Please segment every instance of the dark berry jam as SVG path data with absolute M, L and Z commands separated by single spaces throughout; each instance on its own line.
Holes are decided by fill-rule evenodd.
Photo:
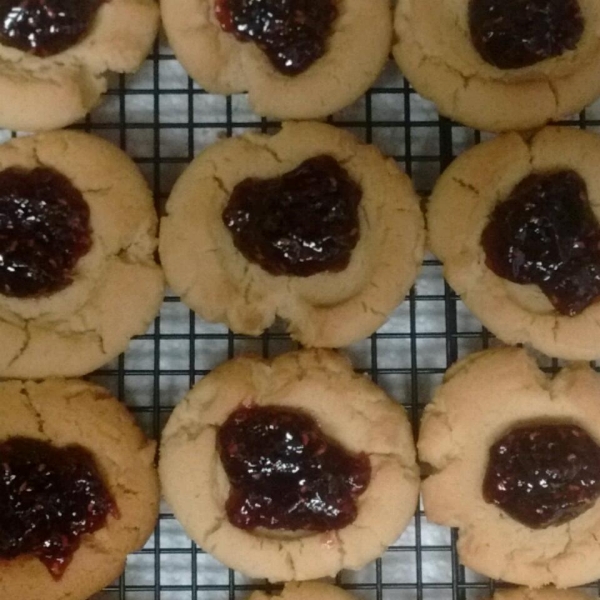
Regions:
M 305 71 L 326 53 L 328 40 L 338 13 L 335 0 L 216 0 L 216 15 L 223 29 L 233 34 L 241 41 L 251 41 L 258 45 L 278 71 L 286 75 L 296 75 Z
M 600 297 L 600 227 L 589 204 L 586 184 L 578 174 L 571 170 L 529 175 L 517 185 L 506 200 L 497 205 L 482 235 L 482 244 L 486 254 L 486 265 L 499 276 L 518 284 L 537 284 L 560 314 L 572 316 L 579 314 Z
M 100 5 L 107 0 L 0 0 L 0 43 L 42 57 L 52 56 L 68 49 L 85 37 L 91 28 Z
M 518 427 L 507 433 L 490 448 L 489 460 L 483 484 L 483 496 L 486 502 L 496 505 L 518 522 L 533 529 L 540 529 L 569 522 L 591 508 L 600 495 L 600 448 L 585 431 L 576 425 L 564 424 L 537 424 Z
M 483 59 L 490 64 L 501 69 L 517 69 L 533 65 L 547 59 L 560 56 L 567 51 L 575 49 L 583 34 L 585 23 L 578 0 L 470 0 L 469 11 L 469 19 L 471 38 L 476 49 Z
M 483 495 L 486 502 L 495 504 L 515 520 L 533 529 L 545 528 L 566 523 L 590 509 L 600 495 L 600 448 L 582 428 L 569 424 L 538 424 L 515 428 L 504 436 L 491 447 L 483 487 Z
M 93 456 L 85 448 L 75 445 L 58 448 L 47 442 L 28 438 L 14 437 L 0 443 L 0 560 L 10 560 L 25 555 L 36 556 L 56 579 L 61 577 L 79 546 L 83 535 L 95 532 L 105 526 L 108 515 L 118 516 L 117 507 L 103 481 Z
M 321 532 L 345 527 L 353 522 L 357 515 L 357 499 L 367 488 L 371 475 L 370 463 L 367 455 L 351 455 L 334 441 L 326 438 L 315 421 L 309 416 L 301 412 L 279 407 L 242 406 L 232 413 L 218 431 L 217 448 L 231 485 L 231 491 L 225 507 L 229 520 L 237 528 L 249 530 L 259 527 L 282 530 L 304 530 Z
M 89 208 L 82 195 L 63 174 L 48 168 L 37 168 L 30 171 L 19 168 L 11 168 L 0 171 L 0 293 L 9 296 L 22 298 L 46 295 L 62 290 L 72 283 L 72 273 L 79 259 L 89 251 L 92 244 Z
M 331 156 L 319 156 L 306 161 L 297 168 L 281 177 L 267 180 L 247 179 L 236 186 L 223 213 L 223 222 L 232 234 L 235 246 L 249 261 L 257 264 L 271 274 L 305 277 L 326 271 L 339 272 L 347 267 L 360 235 L 358 207 L 362 196 L 362 190 L 350 177 L 346 170 Z

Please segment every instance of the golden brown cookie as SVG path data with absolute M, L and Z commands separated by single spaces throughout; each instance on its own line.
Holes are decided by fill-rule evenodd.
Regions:
M 281 132 L 274 136 L 251 134 L 219 142 L 198 156 L 176 184 L 166 207 L 167 215 L 161 222 L 160 255 L 169 284 L 184 302 L 209 322 L 224 322 L 236 333 L 259 335 L 279 317 L 287 321 L 291 336 L 307 346 L 341 347 L 372 334 L 404 298 L 415 279 L 423 258 L 423 221 L 418 199 L 408 178 L 391 159 L 385 159 L 375 147 L 362 144 L 350 134 L 328 125 L 313 123 L 285 123 Z M 239 184 L 248 178 L 269 179 L 293 172 L 306 161 L 322 155 L 332 156 L 362 190 L 354 233 L 355 243 L 346 266 L 336 272 L 326 270 L 306 277 L 269 272 L 251 256 L 252 260 L 236 248 L 234 237 L 223 221 L 223 214 Z M 308 230 L 313 222 L 335 222 L 337 209 L 327 208 L 326 218 L 310 216 L 298 235 L 294 230 L 287 231 L 287 216 L 273 245 L 287 244 L 290 236 L 299 236 L 304 246 L 311 248 Z M 321 231 L 326 241 L 332 230 L 325 224 Z M 285 273 L 293 273 L 301 258 Z M 297 256 L 292 248 L 286 256 Z
M 125 350 L 131 337 L 146 331 L 161 306 L 164 285 L 162 272 L 155 260 L 157 218 L 148 186 L 133 162 L 119 149 L 102 139 L 81 133 L 64 131 L 17 139 L 0 147 L 0 187 L 4 186 L 4 196 L 0 205 L 0 254 L 3 264 L 0 277 L 0 376 L 22 378 L 82 375 L 95 370 Z M 64 181 L 60 185 L 73 187 L 80 198 L 75 208 L 69 205 L 69 219 L 61 207 L 63 190 L 55 184 L 39 184 L 41 189 L 55 190 L 52 203 L 36 195 L 34 183 L 26 201 L 8 197 L 10 190 L 18 190 L 14 182 L 16 172 L 23 186 L 35 176 L 41 181 L 48 177 Z M 64 285 L 52 286 L 56 274 Z M 62 224 L 60 232 L 53 230 L 55 222 Z M 65 268 L 55 266 L 60 258 Z M 22 219 L 19 210 L 29 218 Z
M 392 35 L 392 15 L 389 0 L 334 0 L 338 15 L 333 22 L 331 35 L 326 39 L 324 54 L 299 74 L 291 75 L 280 72 L 256 44 L 238 40 L 235 35 L 224 30 L 216 15 L 216 6 L 220 0 L 162 0 L 161 7 L 163 23 L 173 50 L 188 72 L 203 88 L 213 93 L 229 94 L 247 91 L 250 104 L 254 111 L 260 115 L 278 119 L 292 119 L 296 120 L 321 118 L 341 109 L 357 100 L 377 78 L 388 58 Z M 308 45 L 314 48 L 315 42 L 311 40 Z
M 495 335 L 507 344 L 526 343 L 550 356 L 578 360 L 591 360 L 600 356 L 600 304 L 596 300 L 576 314 L 562 313 L 537 284 L 520 284 L 498 275 L 487 264 L 488 256 L 482 245 L 482 235 L 495 211 L 507 201 L 522 182 L 531 175 L 544 175 L 567 171 L 573 172 L 583 180 L 588 198 L 582 204 L 593 212 L 591 218 L 595 224 L 600 215 L 600 181 L 597 168 L 600 157 L 600 137 L 591 133 L 563 128 L 546 128 L 527 141 L 516 134 L 506 134 L 469 150 L 452 163 L 436 184 L 429 203 L 428 222 L 430 248 L 444 264 L 444 276 L 470 309 Z M 561 242 L 560 235 L 549 234 L 543 247 L 553 252 L 554 247 L 575 246 L 573 241 Z M 577 200 L 578 192 L 565 195 L 567 207 Z M 525 238 L 531 240 L 537 226 L 531 225 Z M 552 198 L 548 197 L 549 215 L 553 215 Z M 582 259 L 573 255 L 573 265 Z M 567 257 L 572 251 L 558 250 Z M 515 261 L 521 260 L 515 253 Z
M 24 382 L 7 382 L 0 384 L 0 444 L 21 437 L 48 442 L 59 448 L 75 445 L 83 447 L 92 454 L 103 482 L 115 502 L 116 511 L 108 516 L 105 525 L 93 533 L 82 535 L 79 546 L 59 580 L 55 578 L 38 558 L 24 555 L 0 562 L 0 597 L 13 600 L 66 600 L 84 600 L 116 579 L 123 571 L 127 554 L 139 549 L 149 537 L 157 518 L 159 499 L 158 480 L 154 466 L 155 443 L 147 440 L 125 407 L 101 387 L 77 380 L 50 380 L 42 383 Z
M 552 378 L 544 374 L 523 349 L 504 348 L 472 355 L 451 367 L 424 415 L 418 445 L 420 461 L 428 466 L 430 474 L 423 483 L 423 499 L 426 516 L 432 522 L 459 529 L 458 551 L 461 561 L 468 567 L 489 577 L 532 587 L 554 584 L 559 587 L 570 587 L 593 581 L 600 575 L 600 548 L 597 541 L 600 534 L 600 503 L 585 504 L 586 510 L 577 516 L 567 512 L 573 506 L 565 501 L 563 516 L 574 517 L 565 522 L 534 528 L 506 508 L 484 499 L 484 483 L 487 479 L 492 447 L 519 428 L 544 425 L 577 426 L 588 434 L 597 445 L 600 440 L 600 376 L 584 363 L 568 366 Z M 526 504 L 523 498 L 520 507 L 536 505 L 536 516 L 550 518 L 554 509 L 550 504 L 535 505 L 535 499 L 547 497 L 540 494 L 545 475 L 549 478 L 548 489 L 565 491 L 562 467 L 541 468 L 538 480 L 533 469 L 535 459 L 552 453 L 551 446 L 540 446 L 521 458 L 513 446 L 506 446 L 505 456 L 521 459 L 529 478 L 523 482 L 540 481 L 522 489 L 531 489 L 531 501 Z M 572 462 L 573 485 L 586 480 L 586 472 L 579 469 L 579 462 Z M 578 461 L 581 453 L 568 450 L 573 461 Z M 513 489 L 510 481 L 504 488 Z
M 492 2 L 485 0 L 398 0 L 395 18 L 396 41 L 393 52 L 402 72 L 421 95 L 434 101 L 441 113 L 469 126 L 491 131 L 521 130 L 537 127 L 579 111 L 600 95 L 600 12 L 596 0 L 578 0 L 553 3 L 545 12 L 538 1 L 538 11 L 532 9 L 526 14 L 519 3 Z M 521 37 L 522 43 L 527 49 L 521 57 L 511 55 L 519 43 L 519 36 L 507 33 L 506 18 L 510 19 L 511 13 L 523 21 L 525 31 Z M 495 15 L 497 26 L 491 27 L 474 26 L 469 14 L 473 4 L 479 4 L 484 14 Z M 478 50 L 473 39 L 487 38 L 497 48 Z M 566 4 L 576 4 L 576 16 L 565 16 Z M 538 44 L 551 49 L 542 54 Z M 529 38 L 533 30 L 538 37 Z M 548 58 L 534 62 L 547 54 Z M 577 19 L 574 25 L 570 25 L 572 19 Z M 478 32 L 474 38 L 472 31 Z
M 259 590 L 252 593 L 249 600 L 275 600 L 279 599 L 284 600 L 353 600 L 354 596 L 342 589 L 333 585 L 319 582 L 291 582 L 286 584 L 281 592 L 272 594 Z
M 366 378 L 353 372 L 350 362 L 332 351 L 316 350 L 291 353 L 269 361 L 252 358 L 238 358 L 222 365 L 201 381 L 177 407 L 164 430 L 159 468 L 164 495 L 188 534 L 205 550 L 229 566 L 251 577 L 265 577 L 273 581 L 305 580 L 334 575 L 342 569 L 359 569 L 380 555 L 403 531 L 413 514 L 418 499 L 419 475 L 415 460 L 411 429 L 403 409 Z M 369 483 L 356 500 L 355 520 L 343 528 L 326 531 L 295 531 L 263 528 L 243 529 L 232 524 L 226 504 L 231 488 L 217 445 L 223 425 L 239 409 L 273 407 L 295 411 L 315 419 L 324 434 L 349 452 L 368 460 L 371 473 Z
M 0 30 L 0 127 L 29 131 L 56 129 L 70 124 L 85 116 L 97 103 L 107 87 L 108 72 L 130 73 L 136 70 L 147 55 L 156 36 L 159 18 L 159 9 L 155 0 L 110 0 L 97 2 L 99 8 L 90 21 L 90 26 L 74 44 L 55 54 L 56 41 L 42 43 L 50 35 L 46 30 L 51 26 L 55 28 L 57 19 L 52 12 L 52 7 L 60 9 L 61 3 L 54 0 L 54 5 L 48 7 L 46 2 L 39 11 L 50 15 L 41 18 L 34 8 L 30 8 L 34 15 L 30 20 L 34 23 L 41 22 L 45 34 L 38 44 L 36 36 L 18 19 L 3 19 L 3 26 Z M 9 46 L 6 42 L 9 37 L 36 39 L 36 49 Z M 64 8 L 66 24 L 78 4 L 72 2 Z M 8 28 L 10 22 L 22 24 Z M 49 43 L 52 51 L 44 50 Z M 16 37 L 15 31 L 23 31 Z M 44 53 L 39 56 L 37 48 Z

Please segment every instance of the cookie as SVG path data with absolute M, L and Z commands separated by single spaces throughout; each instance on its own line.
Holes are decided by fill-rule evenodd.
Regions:
M 394 56 L 403 73 L 421 95 L 435 102 L 441 114 L 472 127 L 490 131 L 522 130 L 538 127 L 581 110 L 600 95 L 600 11 L 595 0 L 537 0 L 526 5 L 522 0 L 400 0 L 396 7 Z
M 560 588 L 580 585 L 597 579 L 600 574 L 600 548 L 597 542 L 600 531 L 599 481 L 589 479 L 600 467 L 598 456 L 600 452 L 600 376 L 584 363 L 573 364 L 552 378 L 543 373 L 524 349 L 504 348 L 471 355 L 450 368 L 424 414 L 418 444 L 419 458 L 430 473 L 422 485 L 425 514 L 430 521 L 459 529 L 458 551 L 462 564 L 486 576 L 532 587 L 553 584 Z
M 553 587 L 545 587 L 547 588 L 535 589 L 520 588 L 514 589 L 500 589 L 495 592 L 492 600 L 590 600 L 591 596 L 579 590 L 572 589 L 570 590 L 560 590 Z
M 404 298 L 415 279 L 423 259 L 424 227 L 417 197 L 408 178 L 391 159 L 385 160 L 376 148 L 359 143 L 352 135 L 328 125 L 313 123 L 285 123 L 281 132 L 273 136 L 250 134 L 218 142 L 198 156 L 175 185 L 166 207 L 167 216 L 161 222 L 160 255 L 169 284 L 185 303 L 209 322 L 225 322 L 234 332 L 258 336 L 279 317 L 287 321 L 291 336 L 306 346 L 341 347 L 372 334 Z
M 362 375 L 355 374 L 349 361 L 332 351 L 316 350 L 286 354 L 271 361 L 248 357 L 237 358 L 217 368 L 191 391 L 174 411 L 163 433 L 159 471 L 164 496 L 188 535 L 205 550 L 229 566 L 251 577 L 278 581 L 305 580 L 335 575 L 342 569 L 358 570 L 381 554 L 403 532 L 415 510 L 419 489 L 419 475 L 415 460 L 411 429 L 403 408 Z M 265 470 L 251 467 L 255 457 Z
M 78 376 L 95 370 L 125 350 L 131 337 L 145 332 L 157 313 L 162 301 L 164 285 L 162 272 L 155 260 L 157 219 L 148 187 L 135 165 L 124 153 L 108 142 L 83 133 L 57 132 L 14 140 L 0 147 L 0 269 L 0 376 L 26 379 L 59 376 Z
M 155 0 L 92 0 L 84 3 L 71 0 L 55 0 L 23 4 L 15 1 L 3 3 L 0 11 L 0 127 L 16 130 L 34 131 L 56 129 L 71 124 L 85 116 L 97 103 L 107 88 L 108 72 L 133 73 L 146 57 L 157 34 L 159 17 L 159 9 Z M 19 18 L 9 18 L 10 12 L 18 10 Z
M 78 380 L 50 380 L 42 383 L 10 381 L 0 384 L 0 452 L 3 462 L 0 472 L 0 497 L 11 498 L 10 489 L 17 485 L 6 477 L 8 468 L 17 481 L 27 482 L 29 494 L 36 489 L 35 501 L 39 503 L 35 508 L 27 508 L 34 500 L 22 487 L 3 508 L 3 514 L 26 515 L 31 518 L 37 517 L 38 529 L 51 537 L 29 530 L 25 536 L 27 546 L 12 546 L 6 527 L 0 540 L 0 587 L 0 597 L 14 600 L 65 600 L 84 600 L 116 579 L 124 569 L 127 554 L 140 548 L 151 534 L 157 518 L 159 499 L 158 480 L 154 466 L 155 444 L 147 440 L 126 409 L 103 388 Z M 95 519 L 96 527 L 89 534 L 77 529 L 76 544 L 70 536 L 65 543 L 65 533 Z M 66 504 L 76 516 L 75 524 L 68 519 L 72 512 L 59 513 L 65 502 L 64 488 L 69 502 L 80 502 L 82 497 L 90 500 L 87 509 L 76 504 Z M 107 493 L 111 504 L 110 514 L 100 513 L 101 492 Z M 49 520 L 56 529 L 59 518 L 66 519 L 60 528 L 47 533 L 41 520 Z M 10 530 L 13 535 L 23 527 L 21 521 L 13 516 Z M 95 464 L 82 470 L 81 453 Z M 71 471 L 63 463 L 75 459 L 80 467 Z M 41 481 L 31 474 L 34 469 L 46 478 Z M 63 453 L 58 466 L 53 454 Z M 55 536 L 60 534 L 62 541 L 57 548 Z M 52 496 L 40 495 L 40 486 Z M 45 550 L 40 549 L 40 542 L 47 540 Z M 27 547 L 28 554 L 18 552 Z M 30 464 L 25 464 L 24 451 Z M 72 480 L 67 488 L 63 482 Z M 83 489 L 81 481 L 89 482 Z
M 211 93 L 227 94 L 247 92 L 250 105 L 257 114 L 271 118 L 302 120 L 324 117 L 351 104 L 365 93 L 381 72 L 388 58 L 392 35 L 392 15 L 389 0 L 324 0 L 318 3 L 263 1 L 258 9 L 250 3 L 238 0 L 163 0 L 161 4 L 162 20 L 170 43 L 177 57 L 197 83 Z
M 495 335 L 508 344 L 525 343 L 550 356 L 578 360 L 592 360 L 600 355 L 600 306 L 598 302 L 600 258 L 597 248 L 600 188 L 596 165 L 600 159 L 600 137 L 594 134 L 563 128 L 546 128 L 527 141 L 516 134 L 507 134 L 469 150 L 452 163 L 435 185 L 428 207 L 429 246 L 444 264 L 444 276 L 470 309 Z
M 273 600 L 279 598 L 282 600 L 353 600 L 353 596 L 349 593 L 342 589 L 333 585 L 319 582 L 292 582 L 286 584 L 281 592 L 270 594 L 259 589 L 251 594 L 250 600 Z

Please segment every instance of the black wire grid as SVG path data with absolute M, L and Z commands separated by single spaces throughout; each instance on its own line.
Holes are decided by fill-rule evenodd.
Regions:
M 160 213 L 175 180 L 198 152 L 219 137 L 236 135 L 248 130 L 275 132 L 279 124 L 258 118 L 249 109 L 244 95 L 225 98 L 205 93 L 189 79 L 167 46 L 160 43 L 136 75 L 115 77 L 104 101 L 83 123 L 75 126 L 115 142 L 137 162 L 153 189 Z M 243 352 L 255 352 L 268 357 L 296 347 L 281 330 L 269 332 L 258 338 L 234 335 L 223 326 L 202 322 L 171 294 L 167 298 L 150 332 L 134 339 L 125 355 L 90 377 L 125 401 L 148 434 L 157 439 L 174 406 L 195 383 L 219 363 Z M 357 369 L 366 373 L 406 407 L 416 434 L 422 410 L 447 367 L 459 358 L 495 342 L 443 281 L 439 263 L 428 257 L 416 285 L 405 302 L 377 334 L 347 350 Z M 482 134 L 439 117 L 433 105 L 419 97 L 402 78 L 392 61 L 378 82 L 359 102 L 330 120 L 395 157 L 425 197 L 443 168 L 458 154 L 482 139 Z M 430 524 L 419 510 L 408 530 L 385 555 L 359 573 L 344 571 L 336 582 L 365 600 L 458 600 L 489 597 L 496 584 L 461 567 L 456 552 L 456 532 Z M 266 583 L 253 581 L 224 567 L 190 541 L 164 504 L 155 533 L 141 551 L 129 557 L 125 574 L 93 600 L 233 600 L 247 597 L 254 589 L 270 589 Z M 600 106 L 567 123 L 586 128 L 600 125 Z M 546 367 L 556 370 L 557 362 L 547 361 Z

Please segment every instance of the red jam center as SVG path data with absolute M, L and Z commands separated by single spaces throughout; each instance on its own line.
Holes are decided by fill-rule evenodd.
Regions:
M 486 265 L 500 277 L 519 284 L 537 284 L 560 314 L 572 316 L 579 314 L 600 297 L 600 226 L 590 207 L 586 184 L 576 172 L 570 170 L 530 175 L 523 180 L 512 191 L 507 200 L 497 205 L 482 235 L 481 242 L 486 254 Z
M 93 457 L 88 450 L 76 445 L 59 448 L 47 442 L 28 438 L 14 437 L 0 443 L 0 560 L 11 560 L 24 555 L 33 555 L 41 561 L 56 579 L 61 577 L 79 546 L 83 535 L 95 532 L 105 526 L 108 515 L 118 516 L 117 507 L 103 481 Z
M 55 55 L 73 46 L 88 34 L 100 5 L 107 0 L 0 0 L 0 43 L 42 57 Z
M 338 13 L 335 0 L 216 0 L 216 16 L 224 30 L 235 35 L 241 41 L 250 41 L 256 43 L 267 56 L 274 67 L 285 75 L 296 75 L 305 71 L 326 53 L 328 40 Z
M 30 171 L 19 168 L 10 168 L 0 171 L 0 294 L 22 298 L 46 295 L 62 290 L 72 283 L 73 271 L 80 258 L 87 254 L 92 245 L 89 208 L 82 195 L 63 174 L 49 168 L 37 168 Z
M 358 208 L 363 191 L 350 177 L 346 170 L 331 156 L 319 156 L 306 161 L 297 168 L 281 177 L 267 180 L 247 179 L 236 186 L 222 215 L 223 221 L 231 233 L 235 245 L 248 261 L 258 264 L 270 274 L 306 277 L 326 271 L 338 272 L 346 268 L 360 236 Z
M 490 64 L 501 69 L 517 69 L 533 65 L 547 59 L 560 56 L 567 51 L 575 49 L 583 34 L 585 23 L 578 0 L 470 0 L 469 11 L 469 20 L 472 42 L 483 59 Z
M 313 419 L 302 412 L 280 407 L 240 406 L 218 430 L 217 449 L 231 485 L 231 492 L 226 504 L 226 510 L 230 522 L 241 529 L 250 530 L 260 527 L 279 530 L 304 530 L 321 532 L 343 528 L 352 523 L 357 515 L 357 499 L 365 490 L 370 482 L 371 470 L 369 459 L 365 454 L 354 455 L 347 452 L 336 442 L 327 438 Z
M 486 502 L 495 504 L 517 521 L 533 529 L 545 528 L 562 524 L 575 518 L 591 508 L 600 495 L 600 446 L 579 426 L 562 424 L 520 426 L 506 434 L 491 447 L 483 487 L 483 495 Z

